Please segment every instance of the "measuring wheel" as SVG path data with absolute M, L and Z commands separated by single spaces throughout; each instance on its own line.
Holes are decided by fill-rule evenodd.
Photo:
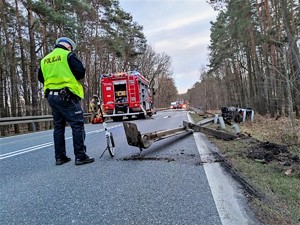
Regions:
M 100 157 L 101 158 L 107 149 L 111 157 L 114 157 L 115 155 L 115 148 L 114 150 L 115 144 L 112 132 L 111 132 L 108 130 L 106 122 L 103 122 L 103 126 L 105 130 L 106 144 L 106 148 Z
M 107 136 L 106 137 L 107 144 L 107 148 L 111 157 L 114 157 L 115 155 L 115 148 L 114 150 L 115 145 L 113 135 L 112 133 L 108 131 L 109 135 Z

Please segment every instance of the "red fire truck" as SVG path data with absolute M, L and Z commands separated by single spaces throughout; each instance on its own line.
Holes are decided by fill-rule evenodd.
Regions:
M 103 75 L 101 77 L 101 94 L 103 117 L 110 117 L 114 121 L 121 121 L 126 115 L 129 119 L 133 116 L 135 116 L 139 119 L 143 119 L 147 116 L 151 117 L 154 112 L 152 101 L 152 97 L 149 90 L 149 84 L 148 80 L 144 77 L 137 71 L 131 72 L 122 72 L 113 74 Z

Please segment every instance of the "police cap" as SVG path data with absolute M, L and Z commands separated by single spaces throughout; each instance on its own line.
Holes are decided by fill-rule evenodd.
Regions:
M 69 44 L 71 47 L 73 52 L 76 48 L 76 45 L 74 41 L 71 39 L 67 37 L 61 37 L 56 40 L 56 44 L 58 44 L 62 42 Z

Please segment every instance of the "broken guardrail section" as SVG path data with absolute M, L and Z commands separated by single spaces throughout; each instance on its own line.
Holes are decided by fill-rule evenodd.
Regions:
M 179 127 L 180 128 L 169 129 L 160 131 L 156 131 L 148 133 L 142 134 L 141 133 L 138 129 L 136 124 L 131 122 L 123 122 L 123 125 L 125 132 L 127 140 L 127 143 L 131 146 L 139 147 L 141 151 L 151 146 L 154 142 L 170 137 L 184 133 L 192 131 L 197 132 L 201 132 L 205 134 L 214 136 L 220 139 L 227 140 L 232 140 L 238 138 L 238 136 L 220 131 L 201 126 L 201 124 L 199 125 L 190 122 L 184 121 L 183 122 L 183 126 Z

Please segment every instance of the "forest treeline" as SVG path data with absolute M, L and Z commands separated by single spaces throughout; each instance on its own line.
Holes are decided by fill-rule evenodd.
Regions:
M 170 70 L 171 60 L 169 56 L 164 53 L 156 53 L 151 46 L 147 45 L 147 40 L 143 33 L 143 27 L 133 20 L 132 16 L 121 8 L 118 0 L 0 0 L 0 32 L 1 36 L 0 43 L 0 99 L 1 117 L 8 117 L 52 114 L 44 97 L 42 85 L 37 81 L 37 73 L 41 59 L 54 48 L 56 38 L 66 36 L 72 39 L 77 43 L 76 54 L 82 61 L 86 68 L 85 89 L 85 98 L 83 102 L 84 112 L 88 111 L 88 104 L 93 94 L 100 94 L 99 81 L 101 74 L 105 74 L 136 69 L 149 79 L 151 88 L 155 89 L 155 101 L 157 106 L 165 106 L 170 104 L 172 98 L 177 95 L 177 90 Z
M 0 61 L 0 99 L 1 117 L 50 114 L 49 107 L 44 98 L 42 86 L 37 79 L 37 71 L 41 58 L 52 50 L 56 39 L 61 36 L 68 36 L 77 42 L 76 54 L 83 62 L 86 68 L 84 108 L 87 112 L 89 98 L 94 94 L 99 94 L 99 83 L 100 75 L 120 71 L 127 71 L 137 68 L 139 72 L 149 79 L 151 88 L 155 91 L 154 102 L 157 108 L 169 106 L 170 102 L 177 99 L 177 90 L 171 69 L 171 59 L 166 53 L 156 53 L 148 43 L 143 31 L 143 27 L 133 20 L 132 16 L 121 8 L 118 0 L 0 0 Z M 299 91 L 300 81 L 299 42 L 299 19 L 300 1 L 286 0 L 206 0 L 212 7 L 219 12 L 216 21 L 211 22 L 211 35 L 209 49 L 209 65 L 204 65 L 199 72 L 199 80 L 187 92 L 179 97 L 189 101 L 192 106 L 206 110 L 211 109 L 219 109 L 223 106 L 235 106 L 245 108 L 250 107 L 263 116 L 269 113 L 272 117 L 284 115 L 291 118 L 291 127 L 295 127 L 293 117 L 300 118 L 300 104 Z
M 216 21 L 211 23 L 210 58 L 208 67 L 201 70 L 200 80 L 188 91 L 187 95 L 194 106 L 206 109 L 219 109 L 223 106 L 234 106 L 254 109 L 256 113 L 263 115 L 269 114 L 273 117 L 278 116 L 288 116 L 291 120 L 291 125 L 294 129 L 293 118 L 300 118 L 300 100 L 299 96 L 300 78 L 299 45 L 299 21 L 300 1 L 288 0 L 210 0 L 209 2 L 215 9 L 219 11 Z

